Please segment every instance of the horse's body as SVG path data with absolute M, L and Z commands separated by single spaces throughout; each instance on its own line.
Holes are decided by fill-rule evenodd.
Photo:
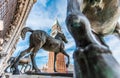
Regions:
M 30 43 L 29 48 L 21 52 L 17 59 L 16 60 L 14 65 L 12 66 L 15 67 L 16 71 L 15 72 L 19 69 L 17 69 L 17 64 L 19 63 L 19 59 L 26 54 L 30 52 L 32 52 L 31 55 L 32 65 L 33 63 L 32 67 L 33 65 L 33 69 L 35 69 L 35 71 L 39 71 L 39 70 L 35 62 L 35 58 L 34 58 L 37 52 L 40 48 L 43 48 L 44 50 L 51 51 L 55 53 L 54 58 L 55 56 L 54 63 L 54 71 L 56 71 L 55 66 L 56 59 L 56 55 L 60 52 L 64 54 L 64 55 L 68 57 L 68 61 L 66 65 L 67 67 L 69 64 L 69 56 L 64 50 L 64 45 L 63 41 L 67 43 L 67 41 L 64 35 L 65 34 L 59 33 L 55 36 L 59 35 L 58 36 L 60 37 L 56 37 L 57 39 L 54 38 L 48 35 L 45 31 L 39 30 L 33 30 L 27 27 L 23 28 L 23 29 L 21 33 L 21 36 L 24 40 L 26 32 L 32 32 L 32 34 L 30 36 Z
M 64 47 L 64 45 L 62 41 L 55 39 L 47 34 L 47 33 L 41 30 L 37 30 L 33 32 L 30 37 L 30 46 L 37 46 L 38 44 L 42 46 L 39 47 L 42 48 L 45 50 L 55 52 L 61 52 L 61 51 Z M 40 35 L 41 35 L 41 36 L 40 37 Z M 41 43 L 38 43 L 39 42 Z

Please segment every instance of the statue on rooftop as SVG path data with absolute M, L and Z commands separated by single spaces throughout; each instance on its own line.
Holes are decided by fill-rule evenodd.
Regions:
M 25 39 L 25 35 L 27 31 L 28 33 L 28 31 L 32 33 L 30 36 L 30 43 L 29 48 L 28 48 L 20 53 L 20 54 L 16 59 L 13 65 L 12 64 L 12 68 L 16 69 L 13 71 L 13 74 L 19 74 L 18 63 L 19 65 L 20 58 L 27 54 L 31 52 L 30 56 L 31 54 L 32 66 L 32 70 L 36 72 L 40 72 L 39 68 L 37 66 L 35 61 L 35 57 L 39 49 L 42 48 L 45 50 L 56 53 L 54 55 L 55 60 L 54 58 L 54 71 L 57 72 L 55 67 L 56 59 L 57 54 L 60 52 L 66 56 L 68 60 L 66 66 L 67 68 L 70 62 L 70 59 L 68 54 L 66 53 L 64 49 L 64 45 L 63 40 L 66 44 L 68 42 L 64 34 L 60 32 L 59 31 L 55 38 L 52 37 L 48 35 L 45 31 L 41 30 L 32 30 L 31 28 L 27 27 L 26 27 L 22 29 L 21 34 L 22 39 Z

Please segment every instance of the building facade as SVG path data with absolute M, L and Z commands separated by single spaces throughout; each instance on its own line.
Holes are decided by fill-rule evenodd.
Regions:
M 19 35 L 22 28 L 25 24 L 25 22 L 31 9 L 33 5 L 36 1 L 37 0 L 0 0 L 0 56 L 3 53 L 7 54 L 6 55 L 6 57 L 1 58 L 0 61 L 0 74 L 2 74 L 4 69 L 7 65 L 7 61 L 11 56 L 15 50 L 16 48 L 15 46 L 19 39 Z

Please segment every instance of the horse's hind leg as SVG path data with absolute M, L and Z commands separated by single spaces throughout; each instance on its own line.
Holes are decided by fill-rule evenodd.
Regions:
M 7 69 L 12 65 L 8 65 L 5 69 L 4 72 L 8 72 Z
M 33 48 L 30 47 L 29 48 L 21 52 L 20 54 L 16 59 L 14 63 L 15 64 L 19 63 L 20 58 L 27 54 L 29 52 L 31 52 L 29 51 Z
M 60 51 L 66 56 L 68 60 L 66 66 L 67 68 L 69 66 L 70 60 L 69 56 L 64 50 Z
M 21 52 L 20 55 L 16 58 L 16 60 L 14 61 L 14 64 L 11 67 L 16 69 L 14 71 L 15 73 L 12 74 L 18 74 L 19 70 L 18 70 L 18 64 L 19 64 L 19 61 L 21 57 L 22 57 L 29 52 L 30 52 L 31 49 L 32 49 L 32 47 L 30 47 L 27 49 Z M 17 73 L 16 73 L 17 72 Z
M 36 72 L 40 72 L 40 71 L 37 66 L 35 61 L 35 57 L 38 50 L 39 50 L 40 46 L 38 46 L 34 48 L 32 53 L 31 56 L 32 66 L 32 70 L 36 69 L 35 70 Z

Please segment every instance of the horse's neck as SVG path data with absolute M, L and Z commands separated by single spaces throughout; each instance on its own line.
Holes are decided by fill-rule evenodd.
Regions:
M 80 13 L 80 4 L 81 2 L 79 4 L 78 0 L 67 0 L 67 15 L 71 14 L 75 14 Z M 82 1 L 83 0 L 79 0 L 81 1 Z
M 55 37 L 55 39 L 63 41 L 62 40 L 62 38 L 60 37 Z
M 57 34 L 54 38 L 58 40 L 61 40 L 62 42 L 62 38 L 58 35 Z

